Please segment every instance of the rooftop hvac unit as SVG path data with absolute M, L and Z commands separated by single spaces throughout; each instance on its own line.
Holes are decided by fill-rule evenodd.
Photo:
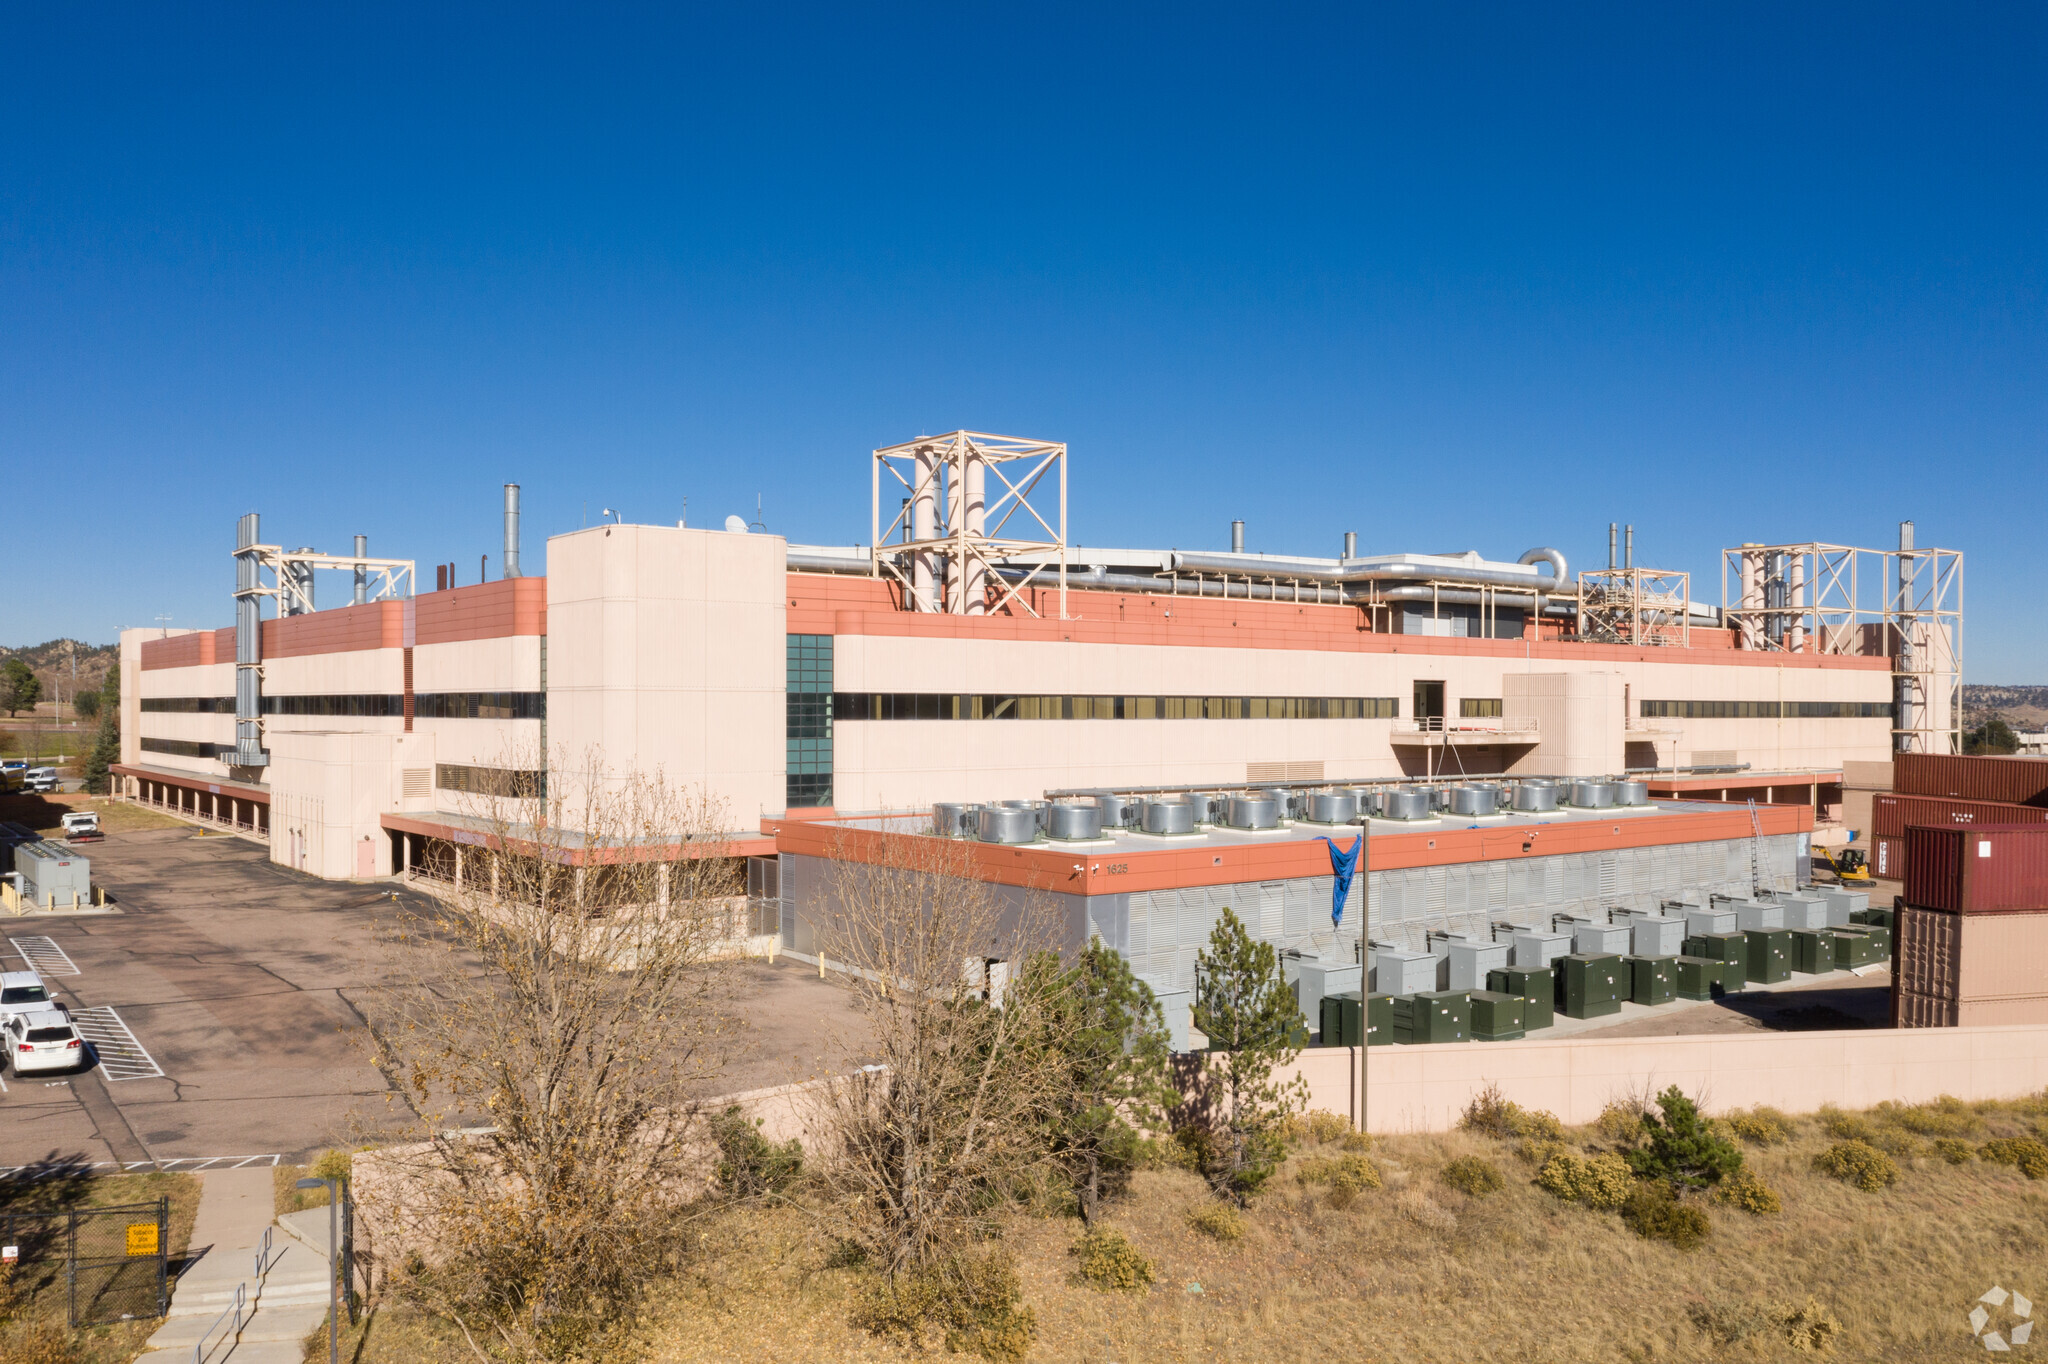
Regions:
M 1024 844 L 1032 842 L 1037 832 L 1037 813 L 1029 807 L 1020 809 L 1008 804 L 982 807 L 978 815 L 978 833 L 981 841 L 1002 844 Z
M 1649 795 L 1647 783 L 1640 781 L 1623 781 L 1615 784 L 1615 804 L 1624 807 L 1641 807 L 1649 804 Z
M 1279 815 L 1277 801 L 1270 795 L 1254 796 L 1231 796 L 1228 802 L 1227 817 L 1230 827 L 1241 829 L 1269 829 L 1277 827 Z
M 1309 811 L 1308 818 L 1313 822 L 1329 824 L 1351 823 L 1358 815 L 1356 797 L 1348 793 L 1325 793 L 1319 792 L 1310 794 L 1308 801 Z
M 934 832 L 939 836 L 950 838 L 973 837 L 978 828 L 978 812 L 982 807 L 976 804 L 949 802 L 938 802 L 933 807 Z
M 1102 837 L 1103 811 L 1096 804 L 1056 803 L 1049 806 L 1047 812 L 1047 833 L 1050 838 L 1073 841 L 1093 840 Z
M 1498 802 L 1498 791 L 1492 787 L 1469 786 L 1455 789 L 1451 795 L 1451 810 L 1453 814 L 1464 817 L 1481 817 L 1494 815 Z
M 1574 807 L 1587 809 L 1610 808 L 1616 804 L 1615 783 L 1607 782 L 1584 781 L 1575 783 L 1571 789 L 1571 800 Z
M 1525 783 L 1514 788 L 1513 809 L 1518 812 L 1529 813 L 1542 813 L 1555 811 L 1557 807 L 1557 789 L 1554 785 Z
M 1157 800 L 1144 802 L 1141 827 L 1145 833 L 1156 835 L 1191 834 L 1194 830 L 1195 820 L 1194 807 L 1186 801 L 1172 801 Z
M 1382 805 L 1382 816 L 1389 819 L 1412 820 L 1429 818 L 1431 814 L 1429 801 L 1424 791 L 1412 788 L 1401 788 L 1388 791 L 1384 794 Z

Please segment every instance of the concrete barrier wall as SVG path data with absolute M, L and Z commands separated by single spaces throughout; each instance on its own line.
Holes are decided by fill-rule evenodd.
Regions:
M 1370 1054 L 1368 1128 L 1379 1133 L 1442 1131 L 1455 1127 L 1468 1101 L 1491 1082 L 1518 1105 L 1551 1111 L 1569 1126 L 1593 1122 L 1607 1102 L 1675 1084 L 1713 1113 L 1765 1103 L 1791 1113 L 1811 1112 L 1827 1104 L 1863 1109 L 1883 1101 L 1924 1102 L 1945 1094 L 1968 1100 L 2013 1098 L 2048 1088 L 2048 1024 L 1929 1029 L 1770 1033 L 1615 1039 L 1584 1037 L 1496 1045 L 1460 1044 L 1374 1048 Z M 1305 1051 L 1290 1069 L 1309 1082 L 1310 1106 L 1357 1119 L 1357 1049 L 1331 1048 Z

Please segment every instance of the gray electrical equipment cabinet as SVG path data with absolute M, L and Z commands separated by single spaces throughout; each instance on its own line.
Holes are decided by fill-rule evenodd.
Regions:
M 1374 992 L 1399 997 L 1407 997 L 1436 989 L 1438 959 L 1433 954 L 1381 949 L 1374 953 L 1375 975 Z
M 91 904 L 89 859 L 48 841 L 16 845 L 14 870 L 21 876 L 21 890 L 25 901 L 39 908 L 66 907 Z
M 1686 935 L 1686 922 L 1681 918 L 1637 913 L 1627 916 L 1624 921 L 1629 929 L 1631 954 L 1640 957 L 1677 956 Z
M 1446 955 L 1448 968 L 1446 989 L 1470 991 L 1487 989 L 1487 976 L 1491 970 L 1508 966 L 1509 944 L 1488 942 L 1466 938 L 1453 938 L 1440 945 Z
M 1320 1027 L 1321 1001 L 1328 996 L 1349 992 L 1363 994 L 1364 968 L 1358 964 L 1341 964 L 1302 959 L 1298 964 L 1296 984 L 1298 1005 L 1311 1027 Z
M 1155 995 L 1164 1016 L 1171 1050 L 1177 1053 L 1191 1051 L 1190 1035 L 1192 992 L 1184 989 L 1176 990 L 1155 990 Z
M 1557 960 L 1571 953 L 1572 947 L 1569 935 L 1532 930 L 1514 931 L 1511 940 L 1511 965 L 1518 969 L 1539 970 L 1549 967 Z
M 1821 887 L 1812 892 L 1819 895 L 1827 902 L 1829 928 L 1846 928 L 1853 922 L 1852 915 L 1868 910 L 1869 893 L 1865 891 L 1854 891 L 1836 887 Z
M 1815 893 L 1803 892 L 1781 896 L 1778 901 L 1784 908 L 1784 926 L 1789 930 L 1813 932 L 1827 927 L 1827 902 Z
M 1785 929 L 1785 911 L 1782 904 L 1751 901 L 1739 901 L 1734 903 L 1739 929 L 1744 932 L 1774 932 Z
M 1575 955 L 1626 955 L 1631 950 L 1631 932 L 1627 926 L 1580 919 L 1569 920 Z
M 1718 905 L 1711 908 L 1693 908 L 1685 911 L 1686 935 L 1690 937 L 1726 934 L 1739 931 L 1738 916 L 1734 909 Z

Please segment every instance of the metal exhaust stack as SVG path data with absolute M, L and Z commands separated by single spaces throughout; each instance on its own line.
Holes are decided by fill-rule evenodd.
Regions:
M 260 537 L 258 513 L 250 512 L 238 521 L 236 547 L 236 746 L 230 761 L 234 767 L 267 767 L 267 754 L 261 747 L 261 639 L 259 557 L 255 551 Z
M 1343 538 L 1343 559 L 1349 560 L 1357 557 L 1356 551 L 1357 541 L 1357 532 L 1346 531 Z
M 367 536 L 359 534 L 354 537 L 354 552 L 358 561 L 354 567 L 353 590 L 353 604 L 358 606 L 368 603 L 368 575 L 366 565 L 361 561 L 367 557 Z
M 1244 553 L 1244 534 L 1245 522 L 1241 520 L 1232 520 L 1231 525 L 1231 535 L 1230 544 L 1232 553 Z
M 520 484 L 509 483 L 504 486 L 504 523 L 503 578 L 514 579 L 521 577 L 519 553 L 520 519 Z

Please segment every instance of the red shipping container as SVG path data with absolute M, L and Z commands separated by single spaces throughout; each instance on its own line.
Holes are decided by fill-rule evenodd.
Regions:
M 1905 863 L 1904 838 L 1879 836 L 1874 839 L 1875 855 L 1870 861 L 1870 870 L 1874 876 L 1891 880 L 1903 880 Z
M 2033 824 L 2048 826 L 2048 809 L 2018 804 L 1906 795 L 1898 793 L 1879 793 L 1872 796 L 1872 832 L 1878 836 L 1900 837 L 1909 826 L 1954 824 L 1967 826 Z
M 1898 898 L 1914 907 L 1956 914 L 2006 914 L 2048 910 L 2048 825 L 2030 823 L 1952 827 L 1909 827 L 1904 835 L 1903 890 Z
M 1941 797 L 1966 800 L 2048 806 L 2048 758 L 1927 754 L 1898 754 L 1893 761 L 1893 790 L 1901 794 Z

